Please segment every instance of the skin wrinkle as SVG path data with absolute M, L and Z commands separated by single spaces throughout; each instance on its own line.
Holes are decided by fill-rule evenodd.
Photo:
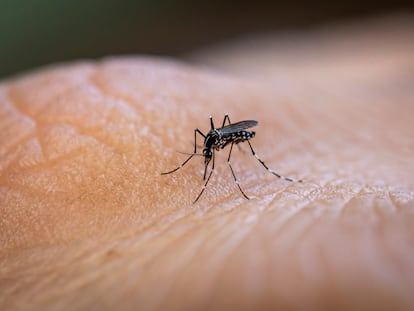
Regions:
M 86 134 L 92 137 L 93 137 L 102 144 L 107 144 L 106 142 L 95 135 L 92 134 L 94 134 L 93 131 L 87 131 L 86 129 L 82 129 L 82 126 L 76 125 L 72 125 L 79 129 L 79 132 L 83 132 L 82 131 Z M 67 94 L 70 94 L 71 89 L 67 89 L 62 92 L 63 93 L 55 94 L 55 98 L 61 98 L 65 96 L 67 96 Z M 85 84 L 83 83 L 80 85 L 81 87 Z M 109 148 L 112 148 L 112 146 L 108 145 Z M 119 103 L 116 104 L 119 106 Z M 84 82 L 85 81 L 80 81 L 83 82 Z M 21 104 L 20 106 L 22 106 Z M 118 110 L 118 107 L 117 108 Z
M 17 140 L 14 135 L 9 139 L 13 142 L 11 143 L 8 141 L 1 144 L 0 159 L 4 159 L 0 165 L 1 170 L 0 171 L 1 175 L 4 175 L 4 172 L 8 170 L 8 169 L 15 161 L 15 156 L 19 151 L 20 144 L 35 136 L 32 134 L 25 134 L 21 135 Z M 6 107 L 11 108 L 13 112 L 13 117 L 7 118 L 9 120 L 6 126 L 10 127 L 14 125 L 19 125 L 20 128 L 23 124 L 16 122 L 13 123 L 9 121 L 15 119 L 15 113 L 20 113 L 15 111 L 5 96 L 4 92 L 2 87 L 0 102 L 2 105 L 2 109 L 4 106 L 3 105 L 7 105 Z M 8 132 L 11 133 L 15 131 L 4 129 L 2 130 L 3 135 Z
M 388 125 L 389 130 L 384 129 L 380 120 L 396 118 L 397 114 L 387 115 L 390 103 L 383 103 L 375 109 L 362 106 L 357 112 L 359 98 L 342 100 L 338 94 L 323 93 L 319 90 L 281 98 L 267 87 L 176 64 L 169 61 L 130 59 L 107 59 L 92 65 L 74 65 L 30 75 L 30 82 L 12 81 L 10 85 L 19 106 L 40 104 L 27 110 L 40 120 L 46 162 L 38 171 L 51 171 L 44 184 L 28 175 L 34 172 L 32 168 L 13 168 L 18 184 L 9 184 L 15 193 L 0 192 L 0 202 L 7 196 L 20 195 L 29 184 L 33 197 L 25 197 L 19 207 L 9 198 L 6 211 L 0 203 L 2 214 L 0 260 L 0 294 L 0 308 L 56 310 L 67 309 L 88 310 L 92 305 L 101 309 L 198 309 L 224 307 L 243 309 L 289 309 L 354 308 L 358 305 L 387 310 L 390 306 L 408 308 L 414 304 L 408 290 L 412 281 L 412 228 L 413 181 L 408 174 L 413 168 L 408 159 L 412 152 L 397 153 L 404 148 L 402 141 L 368 139 L 359 134 L 358 130 L 380 139 L 385 132 L 406 137 L 408 125 Z M 202 186 L 202 159 L 197 158 L 172 176 L 158 176 L 161 172 L 179 165 L 182 157 L 174 149 L 187 152 L 192 148 L 191 133 L 197 125 L 204 133 L 208 127 L 208 115 L 212 114 L 216 123 L 220 124 L 224 108 L 229 110 L 232 122 L 248 118 L 261 121 L 252 146 L 270 167 L 283 174 L 306 179 L 304 184 L 283 182 L 268 174 L 250 154 L 235 153 L 231 160 L 241 185 L 252 200 L 244 200 L 235 185 L 226 163 L 228 149 L 218 153 L 216 170 L 200 202 L 190 205 Z M 58 157 L 71 149 L 53 143 L 53 139 L 62 139 L 75 145 L 78 138 L 87 142 L 76 158 Z M 61 84 L 68 80 L 72 87 L 54 86 L 49 99 L 45 90 L 56 73 Z M 351 119 L 355 130 L 347 128 L 337 115 Z M 394 158 L 387 156 L 390 148 L 396 153 Z M 31 94 L 31 82 L 38 94 Z M 268 112 L 270 108 L 277 112 L 274 116 Z M 12 181 L 2 178 L 3 185 Z M 298 89 L 304 88 L 298 78 Z M 380 160 L 385 164 L 375 168 Z
M 167 288 L 163 298 L 161 299 L 160 300 L 159 305 L 162 306 L 164 305 L 166 307 L 159 307 L 160 309 L 164 309 L 171 304 L 168 301 L 169 297 L 175 297 L 174 292 L 177 289 L 173 286 L 172 285 L 169 289 Z M 203 249 L 202 244 L 196 248 L 192 247 L 193 250 L 194 248 L 194 253 L 199 253 L 199 251 Z M 210 284 L 214 284 L 214 274 L 211 274 L 211 269 L 210 271 Z M 188 271 L 188 267 L 186 264 L 185 268 L 181 270 L 181 274 L 180 272 L 179 275 L 186 275 L 183 272 L 185 271 L 184 270 Z M 178 279 L 175 280 L 175 282 L 180 283 L 180 281 L 184 279 L 178 275 Z M 206 282 L 205 278 L 204 280 L 203 278 L 203 286 L 205 286 Z M 197 269 L 193 272 L 198 273 L 199 273 L 198 269 Z M 214 253 L 219 253 L 216 249 Z M 232 249 L 227 247 L 228 251 Z M 217 276 L 218 272 L 216 272 Z M 190 257 L 189 260 L 191 259 Z M 191 262 L 190 260 L 189 263 Z
M 160 257 L 162 257 L 161 255 Z
M 33 134 L 28 136 L 29 137 L 36 137 L 38 142 L 39 142 L 40 148 L 41 146 L 40 150 L 42 153 L 42 157 L 46 159 L 47 158 L 44 153 L 45 148 L 45 144 L 42 139 L 43 135 L 39 134 L 41 133 L 41 128 L 39 128 L 44 126 L 45 125 L 40 125 L 38 121 L 37 123 L 34 116 L 26 113 L 19 107 L 24 107 L 24 105 L 22 104 L 17 104 L 16 99 L 13 100 L 12 96 L 8 96 L 9 98 L 8 102 L 12 104 L 17 110 L 17 111 L 25 117 L 30 119 L 34 121 L 35 127 L 36 129 L 34 135 Z M 6 92 L 6 96 L 8 93 L 10 92 Z M 24 141 L 21 141 L 20 144 Z
M 25 141 L 35 136 L 34 135 L 33 133 L 32 133 L 28 133 L 30 134 L 24 134 L 17 138 L 15 137 L 7 137 L 8 140 L 12 140 L 12 143 L 8 142 L 5 142 L 1 147 L 1 154 L 2 156 L 6 156 L 16 149 Z M 6 102 L 2 101 L 0 102 L 4 103 Z M 3 133 L 5 132 L 3 131 L 2 131 Z M 12 150 L 11 152 L 9 151 Z
M 228 238 L 228 242 L 224 244 L 220 242 L 221 248 L 224 252 L 220 255 L 221 259 L 228 258 L 232 254 L 236 252 L 240 244 L 244 242 L 246 237 L 248 237 L 252 230 L 253 226 L 249 227 L 244 227 L 241 233 L 239 227 L 233 225 L 231 227 L 233 231 L 232 234 L 227 234 Z M 210 284 L 217 284 L 217 282 L 225 270 L 225 266 L 221 265 L 216 267 L 216 272 L 212 278 L 210 274 Z M 211 286 L 211 291 L 210 297 L 206 297 L 206 302 L 208 305 L 208 301 L 214 301 L 214 286 Z M 228 227 L 231 221 L 231 215 L 226 215 L 227 220 L 228 219 L 227 223 L 223 223 L 221 227 L 224 226 Z M 213 254 L 217 255 L 221 253 L 216 250 Z M 219 258 L 216 265 L 219 265 L 220 260 Z M 222 241 L 222 239 L 218 239 L 218 241 Z M 238 234 L 233 234 L 236 232 Z
M 110 88 L 109 87 L 101 77 L 106 75 L 101 72 L 105 70 L 105 62 L 99 66 L 97 71 L 89 77 L 89 81 L 103 94 L 107 96 L 121 100 L 126 103 L 132 107 L 136 107 L 137 106 L 141 108 L 140 113 L 144 113 L 143 118 L 145 118 L 153 120 L 153 125 L 150 130 L 154 134 L 155 140 L 159 137 L 165 136 L 163 131 L 158 129 L 159 128 L 156 124 L 160 114 L 156 114 L 149 112 L 146 113 L 146 109 L 142 109 L 142 105 L 138 104 L 140 102 L 127 95 L 118 93 Z M 135 103 L 137 105 L 132 105 L 131 103 Z
M 226 227 L 225 225 L 224 227 Z

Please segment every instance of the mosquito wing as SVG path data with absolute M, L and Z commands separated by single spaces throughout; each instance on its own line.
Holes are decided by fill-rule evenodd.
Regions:
M 223 127 L 219 129 L 220 133 L 224 135 L 229 134 L 235 133 L 258 125 L 258 121 L 252 120 L 244 120 L 246 121 L 242 121 L 231 124 Z

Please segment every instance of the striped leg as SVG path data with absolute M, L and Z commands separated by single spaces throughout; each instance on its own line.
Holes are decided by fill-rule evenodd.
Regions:
M 206 188 L 209 181 L 211 177 L 214 170 L 215 164 L 215 155 L 213 150 L 212 163 L 212 167 L 209 175 L 204 185 L 203 186 L 201 191 L 193 203 L 194 204 L 198 201 L 201 196 Z M 207 165 L 205 169 L 206 171 L 207 169 Z
M 227 161 L 233 176 L 234 180 L 243 196 L 247 199 L 249 200 L 249 197 L 245 194 L 240 185 L 239 182 L 236 177 L 233 169 L 231 165 L 230 159 L 232 150 L 234 143 L 232 143 L 230 147 L 230 149 Z
M 204 138 L 206 137 L 198 128 L 194 130 L 194 150 L 193 154 L 190 155 L 181 165 L 176 168 L 172 170 L 167 172 L 161 173 L 161 175 L 165 175 L 173 173 L 183 167 L 193 156 L 197 154 L 197 143 L 196 136 L 197 138 L 197 133 L 203 137 Z
M 231 121 L 230 121 L 228 113 L 227 115 L 226 113 L 223 121 L 222 126 L 223 128 L 225 125 L 226 119 L 228 121 L 229 125 L 231 125 Z
M 231 120 L 230 122 L 229 116 L 230 115 L 226 114 L 223 121 L 222 126 L 223 128 L 225 125 L 227 119 L 229 125 L 231 125 Z M 240 144 L 236 144 L 238 148 L 241 153 L 245 154 L 245 152 L 242 148 Z
M 290 182 L 302 182 L 302 180 L 294 180 L 288 177 L 283 176 L 270 169 L 264 162 L 264 161 L 259 158 L 252 147 L 251 143 L 247 140 L 247 141 L 249 145 L 253 156 L 261 163 L 264 168 L 272 174 L 281 179 L 283 179 Z

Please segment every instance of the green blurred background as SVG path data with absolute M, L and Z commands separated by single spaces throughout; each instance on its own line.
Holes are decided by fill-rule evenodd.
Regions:
M 398 0 L 386 2 L 361 0 L 350 0 L 345 2 L 316 0 L 312 1 L 240 1 L 236 2 L 214 1 L 179 1 L 169 0 L 161 1 L 139 0 L 40 0 L 34 1 L 0 0 L 0 78 L 49 63 L 85 58 L 97 58 L 109 55 L 138 54 L 166 55 L 180 57 L 196 49 L 246 34 L 292 29 L 301 29 L 308 28 L 327 22 L 372 16 L 393 12 L 400 12 L 412 9 L 411 1 Z

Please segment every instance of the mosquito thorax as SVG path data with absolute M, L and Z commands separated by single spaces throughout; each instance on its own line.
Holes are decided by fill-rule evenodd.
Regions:
M 204 145 L 205 149 L 210 149 L 214 147 L 218 143 L 219 139 L 219 134 L 217 130 L 215 129 L 213 130 L 211 130 L 207 135 L 205 139 Z

